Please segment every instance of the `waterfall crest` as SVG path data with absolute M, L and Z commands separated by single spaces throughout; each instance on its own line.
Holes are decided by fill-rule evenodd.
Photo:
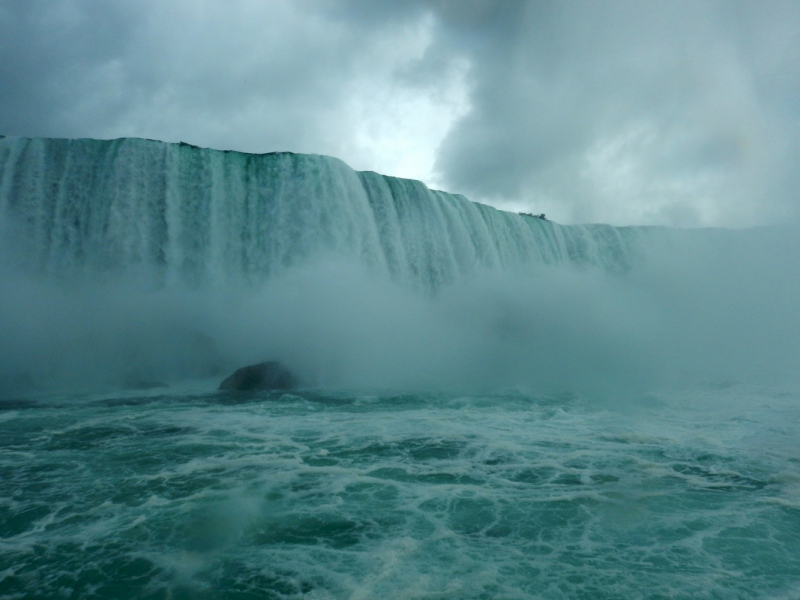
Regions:
M 621 228 L 603 225 L 564 226 L 532 217 L 505 212 L 467 200 L 462 196 L 429 189 L 422 182 L 356 171 L 333 157 L 289 153 L 249 154 L 132 138 L 106 140 L 0 138 L 0 216 L 7 235 L 14 237 L 26 269 L 48 275 L 132 273 L 160 284 L 226 284 L 237 281 L 257 283 L 318 254 L 352 258 L 394 279 L 433 290 L 483 269 L 511 269 L 531 263 L 591 265 L 613 270 L 624 269 L 646 228 Z

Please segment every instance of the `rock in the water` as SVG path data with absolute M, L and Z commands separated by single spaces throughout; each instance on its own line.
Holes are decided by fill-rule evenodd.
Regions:
M 220 384 L 219 390 L 236 390 L 240 391 L 257 390 L 291 389 L 297 386 L 299 382 L 293 373 L 276 361 L 269 361 L 241 368 L 237 370 Z

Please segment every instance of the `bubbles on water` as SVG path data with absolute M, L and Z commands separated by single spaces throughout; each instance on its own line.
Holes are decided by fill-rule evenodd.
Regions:
M 461 597 L 623 597 L 777 595 L 797 585 L 800 515 L 796 508 L 797 464 L 791 447 L 780 451 L 758 440 L 759 433 L 781 422 L 798 422 L 796 396 L 735 386 L 668 393 L 634 413 L 591 396 L 512 392 L 484 395 L 420 394 L 360 396 L 342 393 L 253 394 L 248 402 L 226 403 L 228 395 L 210 391 L 148 398 L 148 402 L 117 403 L 115 397 L 92 397 L 70 403 L 40 399 L 39 404 L 15 409 L 16 419 L 0 422 L 0 475 L 7 484 L 0 495 L 0 589 L 8 596 L 65 591 L 87 597 L 189 597 L 206 594 L 215 597 L 395 597 L 449 595 Z

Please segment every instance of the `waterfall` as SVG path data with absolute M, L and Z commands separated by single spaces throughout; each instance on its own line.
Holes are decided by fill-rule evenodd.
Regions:
M 796 371 L 800 322 L 797 317 L 799 239 L 794 228 L 675 230 L 667 228 L 561 224 L 497 210 L 456 195 L 428 189 L 424 183 L 353 170 L 336 158 L 289 153 L 249 154 L 139 139 L 97 140 L 35 139 L 0 137 L 0 395 L 5 381 L 81 381 L 175 380 L 275 358 L 292 365 L 311 382 L 356 386 L 525 383 L 551 387 L 669 381 L 755 372 Z
M 398 281 L 433 290 L 482 270 L 518 268 L 530 264 L 567 264 L 596 266 L 612 270 L 625 269 L 644 229 L 600 225 L 564 226 L 533 217 L 509 213 L 467 200 L 462 196 L 431 190 L 420 182 L 353 170 L 333 157 L 287 153 L 249 154 L 132 138 L 105 140 L 0 138 L 0 221 L 26 270 L 55 277 L 134 275 L 162 285 L 222 285 L 243 281 L 255 284 L 318 255 L 351 258 Z

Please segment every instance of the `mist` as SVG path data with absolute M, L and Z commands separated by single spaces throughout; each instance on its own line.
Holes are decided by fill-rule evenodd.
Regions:
M 276 358 L 298 373 L 306 387 L 382 390 L 393 389 L 480 390 L 519 386 L 551 392 L 590 390 L 643 390 L 700 383 L 773 379 L 793 380 L 800 351 L 800 319 L 795 308 L 800 288 L 800 249 L 794 228 L 739 231 L 675 231 L 653 240 L 628 271 L 619 273 L 571 266 L 530 266 L 508 271 L 486 270 L 434 292 L 403 285 L 350 260 L 329 257 L 312 260 L 258 286 L 228 287 L 150 289 L 126 278 L 81 283 L 49 280 L 6 271 L 0 279 L 0 359 L 6 396 L 21 388 L 73 388 L 134 387 L 154 382 L 173 384 L 189 379 L 221 379 L 236 367 Z
M 288 154 L 249 155 L 134 139 L 108 141 L 7 138 L 0 141 L 0 368 L 6 395 L 27 387 L 147 387 L 195 379 L 218 381 L 239 366 L 277 359 L 296 372 L 306 387 L 373 389 L 494 389 L 516 385 L 551 391 L 590 389 L 646 390 L 658 386 L 794 375 L 799 343 L 800 250 L 796 228 L 715 229 L 621 228 L 604 225 L 567 226 L 470 202 L 465 197 L 430 190 L 420 182 L 355 171 L 331 157 Z

